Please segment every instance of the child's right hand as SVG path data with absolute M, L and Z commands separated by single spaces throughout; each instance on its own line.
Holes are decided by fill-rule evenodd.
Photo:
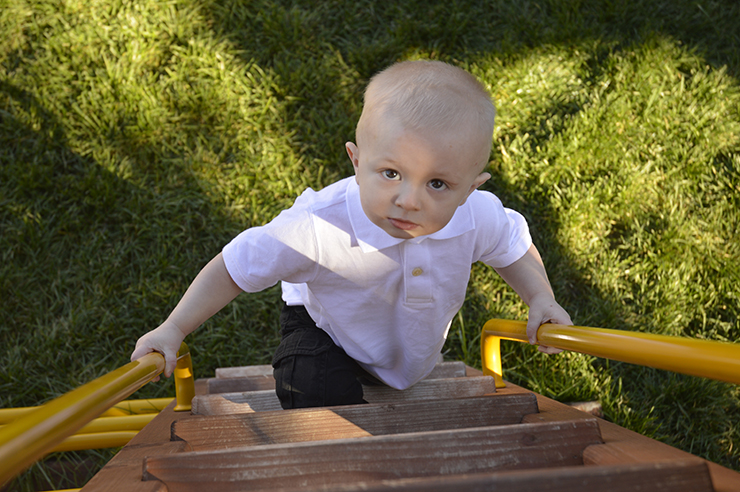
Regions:
M 176 355 L 184 338 L 232 300 L 242 291 L 232 279 L 226 268 L 221 252 L 205 266 L 191 284 L 183 297 L 165 322 L 139 339 L 131 356 L 132 361 L 152 352 L 161 353 L 165 358 L 165 376 L 169 378 L 175 369 L 177 361 Z M 158 381 L 158 377 L 152 381 Z
M 135 349 L 131 355 L 131 360 L 134 361 L 152 352 L 157 352 L 163 355 L 165 359 L 165 364 L 164 375 L 169 378 L 176 368 L 177 360 L 177 353 L 185 336 L 179 328 L 168 320 L 157 328 L 145 334 L 137 341 Z M 152 381 L 159 381 L 159 376 Z

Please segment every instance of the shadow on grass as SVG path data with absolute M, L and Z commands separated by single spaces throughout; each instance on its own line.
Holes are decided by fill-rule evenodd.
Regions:
M 0 343 L 7 348 L 0 357 L 3 392 L 1 406 L 25 406 L 38 404 L 87 382 L 127 362 L 137 337 L 160 324 L 182 295 L 182 288 L 241 228 L 203 193 L 196 179 L 186 170 L 170 165 L 166 174 L 154 172 L 147 188 L 114 174 L 89 157 L 82 156 L 70 150 L 62 125 L 30 93 L 0 81 L 1 105 L 13 108 L 13 112 L 4 112 L 0 124 L 0 180 L 3 192 L 0 201 L 0 226 L 5 246 L 0 267 L 0 295 L 4 322 L 0 326 Z M 235 331 L 248 322 L 234 320 L 219 340 L 233 339 L 235 351 L 225 363 L 237 365 L 270 357 L 266 344 L 273 343 L 277 327 L 255 315 L 258 320 L 249 335 L 236 336 Z M 162 158 L 152 149 L 132 142 L 125 148 L 117 149 L 119 158 L 143 174 Z M 233 318 L 246 317 L 243 309 L 277 310 L 266 294 L 246 303 L 237 303 L 228 314 Z M 146 396 L 163 396 L 175 394 L 172 380 L 163 384 L 146 386 Z M 63 375 L 64 387 L 49 386 L 48 373 Z M 37 353 L 54 354 L 53 359 L 35 357 Z M 215 368 L 199 367 L 207 373 Z
M 2 322 L 0 326 L 0 367 L 1 407 L 29 406 L 41 403 L 107 372 L 120 358 L 115 344 L 125 339 L 116 316 L 117 306 L 111 304 L 91 309 L 90 299 L 106 294 L 105 290 L 124 290 L 132 286 L 96 276 L 96 264 L 114 245 L 110 238 L 129 220 L 108 214 L 117 201 L 138 192 L 129 185 L 68 148 L 63 130 L 54 116 L 25 91 L 0 80 L 0 105 L 14 110 L 0 112 L 0 228 L 3 238 L 2 262 L 0 266 L 0 290 Z M 102 451 L 50 455 L 3 489 L 7 491 L 78 487 L 86 482 L 113 453 Z M 72 374 L 64 387 L 50 384 L 49 374 Z M 98 345 L 109 345 L 111 352 L 107 358 L 98 358 Z M 91 323 L 90 332 L 81 333 L 75 328 Z M 15 118 L 19 112 L 28 117 L 24 122 Z M 85 243 L 91 243 L 94 247 L 83 250 Z M 85 356 L 92 346 L 93 357 Z

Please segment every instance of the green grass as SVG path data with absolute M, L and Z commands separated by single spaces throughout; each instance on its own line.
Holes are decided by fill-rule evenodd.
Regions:
M 320 188 L 352 172 L 342 144 L 352 138 L 367 78 L 393 61 L 412 58 L 436 58 L 467 68 L 487 85 L 499 108 L 488 188 L 528 218 L 557 294 L 577 324 L 730 341 L 739 339 L 740 215 L 740 7 L 733 1 L 508 0 L 437 2 L 170 0 L 115 1 L 0 0 L 0 348 L 0 407 L 39 404 L 126 363 L 137 337 L 161 323 L 199 269 L 242 229 L 269 221 L 307 186 Z M 736 386 L 572 354 L 547 357 L 522 344 L 506 343 L 506 378 L 561 401 L 600 399 L 610 420 L 740 471 L 740 394 Z M 216 367 L 268 362 L 277 343 L 278 290 L 242 296 L 189 338 L 198 377 L 211 376 Z M 525 318 L 527 309 L 493 272 L 476 264 L 466 305 L 453 323 L 445 356 L 479 366 L 478 331 L 487 318 Z M 13 484 L 18 491 L 59 486 L 41 463 Z M 145 387 L 136 396 L 163 396 L 175 392 L 171 381 Z M 77 453 L 51 459 L 100 460 L 98 453 Z

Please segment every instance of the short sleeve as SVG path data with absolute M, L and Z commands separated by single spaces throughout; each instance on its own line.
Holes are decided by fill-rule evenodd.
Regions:
M 317 253 L 316 240 L 310 210 L 296 202 L 293 207 L 282 212 L 274 219 L 266 225 L 245 230 L 224 247 L 222 254 L 227 270 L 234 281 L 244 292 L 257 292 L 270 287 L 283 280 L 294 283 L 303 283 L 311 280 L 317 270 Z
M 472 194 L 469 200 L 474 210 L 476 229 L 476 247 L 478 260 L 495 268 L 502 268 L 510 265 L 522 257 L 533 244 L 526 219 L 518 212 L 504 207 L 500 200 L 494 195 L 487 192 L 479 191 Z

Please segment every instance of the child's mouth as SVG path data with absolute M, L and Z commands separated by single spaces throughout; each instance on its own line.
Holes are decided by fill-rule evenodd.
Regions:
M 400 219 L 390 218 L 389 221 L 393 227 L 402 230 L 406 231 L 411 230 L 418 227 L 418 224 Z

